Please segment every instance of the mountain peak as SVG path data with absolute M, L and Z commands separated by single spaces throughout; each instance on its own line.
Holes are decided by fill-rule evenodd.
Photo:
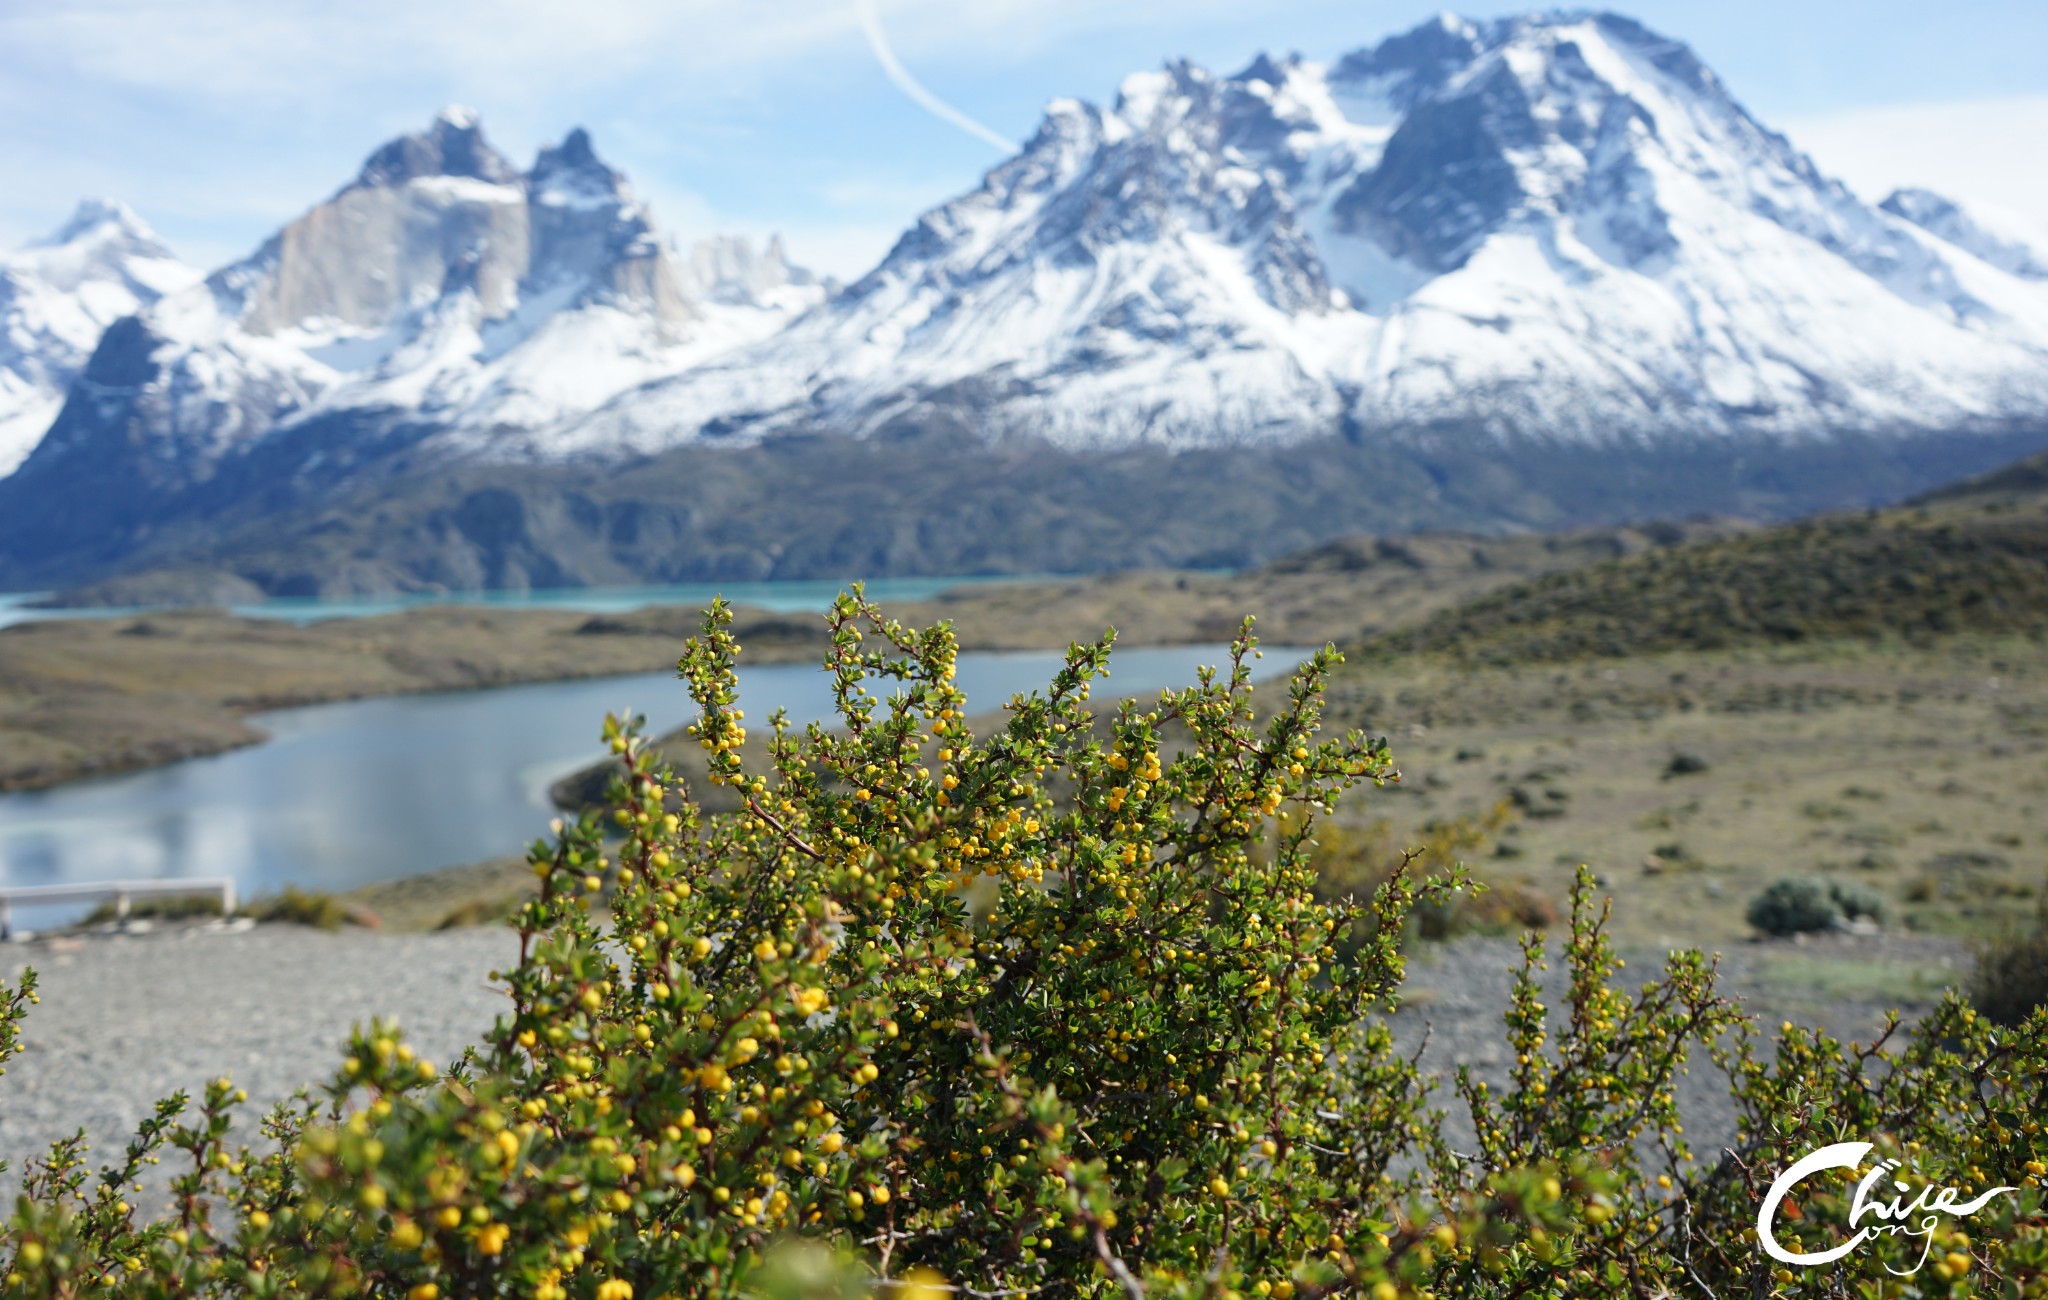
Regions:
M 532 192 L 540 202 L 576 206 L 617 203 L 627 197 L 627 188 L 624 176 L 604 162 L 596 153 L 589 131 L 577 126 L 566 135 L 560 145 L 541 148 L 529 177 Z
M 85 241 L 118 238 L 126 245 L 145 246 L 155 255 L 168 256 L 168 250 L 153 230 L 128 206 L 115 200 L 99 197 L 89 197 L 81 200 L 63 224 L 49 235 L 31 242 L 28 249 L 51 249 Z
M 586 128 L 578 126 L 571 129 L 557 148 L 551 151 L 562 164 L 577 166 L 602 165 L 596 154 L 590 134 Z
M 474 110 L 459 106 L 443 108 L 424 131 L 399 137 L 378 148 L 366 161 L 356 181 L 357 187 L 394 187 L 422 177 L 441 176 L 477 179 L 492 183 L 508 183 L 517 179 L 517 169 L 486 142 L 480 119 Z
M 771 235 L 763 246 L 745 235 L 720 235 L 699 240 L 689 249 L 684 271 L 685 286 L 697 299 L 721 304 L 763 306 L 770 304 L 779 290 L 791 285 L 803 290 L 822 283 L 814 273 L 789 262 L 780 235 Z
M 198 273 L 178 261 L 167 244 L 130 207 L 108 198 L 90 197 L 81 201 L 63 224 L 47 236 L 30 242 L 15 254 L 0 256 L 0 264 L 63 292 L 73 292 L 89 280 L 126 284 L 126 291 L 146 302 L 191 282 Z
M 1243 69 L 1227 79 L 1234 82 L 1261 82 L 1277 88 L 1285 83 L 1288 72 L 1301 64 L 1301 55 L 1292 53 L 1284 59 L 1275 59 L 1268 53 L 1262 51 Z
M 1262 56 L 1229 78 L 1180 60 L 1124 79 L 1108 107 L 1055 99 L 1028 144 L 972 191 L 925 212 L 873 272 L 769 341 L 625 398 L 562 438 L 582 448 L 665 447 L 709 431 L 842 427 L 855 434 L 942 409 L 990 440 L 1014 433 L 1087 448 L 1302 440 L 1330 430 L 1348 437 L 1471 436 L 1599 441 L 1624 428 L 1667 437 L 1785 436 L 1864 428 L 1917 436 L 1981 428 L 2048 408 L 2048 308 L 2024 285 L 1874 211 L 1750 115 L 1686 45 L 1619 14 L 1588 8 L 1477 22 L 1447 13 L 1329 63 Z
M 1478 26 L 1446 10 L 1428 22 L 1342 57 L 1333 68 L 1332 79 L 1340 83 L 1384 83 L 1386 99 L 1397 108 L 1408 108 L 1440 87 L 1485 48 Z

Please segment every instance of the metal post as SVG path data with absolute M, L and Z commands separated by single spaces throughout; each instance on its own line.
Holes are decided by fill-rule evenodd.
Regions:
M 65 903 L 99 903 L 111 898 L 118 923 L 124 924 L 131 918 L 133 898 L 189 895 L 207 892 L 219 892 L 222 918 L 232 918 L 237 908 L 238 892 L 231 878 L 178 879 L 108 881 L 22 886 L 0 885 L 0 940 L 12 938 L 11 909 L 14 904 L 43 905 Z

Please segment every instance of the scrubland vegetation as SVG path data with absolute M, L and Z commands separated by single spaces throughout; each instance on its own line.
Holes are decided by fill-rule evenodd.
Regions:
M 2037 500 L 2025 506 L 1973 503 L 1961 507 L 1828 517 L 1701 544 L 1647 552 L 1620 562 L 1585 566 L 1493 593 L 1381 641 L 1382 652 L 1437 652 L 1475 663 L 1549 662 L 1854 638 L 1924 643 L 1941 634 L 1968 631 L 2037 634 L 2048 629 L 2048 504 Z
M 704 785 L 727 798 L 722 813 L 702 810 L 628 720 L 614 720 L 607 809 L 573 818 L 529 854 L 540 889 L 520 910 L 505 1013 L 463 1061 L 419 1061 L 393 1025 L 365 1023 L 319 1093 L 250 1127 L 230 1080 L 168 1103 L 101 1176 L 70 1143 L 30 1169 L 6 1230 L 4 1276 L 11 1294 L 641 1297 L 876 1293 L 1272 1297 L 2040 1294 L 2048 1287 L 2048 1233 L 2039 1186 L 2048 1152 L 2048 1011 L 2008 1028 L 1951 995 L 1907 1032 L 1853 1045 L 1807 1029 L 1752 1025 L 1717 990 L 1713 960 L 1675 944 L 1659 970 L 1622 970 L 1590 872 L 1577 873 L 1551 946 L 1535 934 L 1504 1022 L 1510 1086 L 1492 1089 L 1468 1073 L 1435 1090 L 1374 1015 L 1399 994 L 1413 931 L 1471 901 L 1455 859 L 1509 818 L 1561 824 L 1558 783 L 1522 776 L 1476 820 L 1440 819 L 1422 858 L 1390 850 L 1410 837 L 1365 821 L 1332 831 L 1331 808 L 1407 786 L 1386 743 L 1326 726 L 1333 654 L 1253 698 L 1243 658 L 1187 691 L 1090 715 L 1109 647 L 1077 646 L 1049 690 L 1013 702 L 1001 726 L 977 727 L 953 683 L 954 635 L 903 628 L 849 596 L 830 619 L 841 728 L 796 730 L 737 709 L 730 611 L 715 609 L 685 655 Z M 1967 1221 L 1943 1218 L 1917 1274 L 1918 1239 L 1874 1239 L 1841 1264 L 1795 1273 L 1762 1256 L 1750 1236 L 1762 1187 L 1795 1158 L 1851 1135 L 1930 1182 L 2023 1187 Z M 1672 1095 L 1686 1068 L 1724 1073 L 1740 1123 L 1729 1150 L 1690 1150 Z M 1843 1239 L 1849 1182 L 1809 1179 L 1779 1238 L 1811 1251 Z M 144 1161 L 177 1169 L 166 1214 L 130 1200 Z M 34 985 L 27 977 L 6 998 L 0 1050 L 18 1051 Z M 1681 786 L 1740 764 L 1722 755 L 1697 768 L 1664 755 L 1650 778 Z M 1473 1149 L 1452 1149 L 1438 1110 L 1467 1118 Z M 1545 960 L 1569 973 L 1561 1002 L 1538 991 Z

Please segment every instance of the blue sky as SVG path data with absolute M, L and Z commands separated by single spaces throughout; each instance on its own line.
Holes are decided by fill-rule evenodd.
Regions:
M 347 179 L 375 144 L 423 124 L 445 102 L 475 105 L 498 146 L 524 164 L 538 145 L 582 124 L 678 234 L 783 231 L 794 257 L 846 277 L 864 270 L 918 211 L 968 187 L 1000 156 L 991 144 L 915 103 L 888 78 L 864 36 L 853 0 L 129 0 L 0 0 L 0 248 L 55 227 L 79 196 L 98 193 L 130 202 L 190 259 L 212 265 L 236 256 Z M 1646 0 L 1617 7 L 1694 46 L 1753 111 L 1873 199 L 1894 183 L 1923 183 L 2048 221 L 2048 7 L 2037 0 L 1717 0 Z M 1373 0 L 873 0 L 900 62 L 936 96 L 1004 138 L 1027 136 L 1050 97 L 1110 98 L 1122 76 L 1182 55 L 1228 72 L 1262 49 L 1328 58 L 1425 21 L 1432 8 Z M 1464 8 L 1474 18 L 1514 11 Z

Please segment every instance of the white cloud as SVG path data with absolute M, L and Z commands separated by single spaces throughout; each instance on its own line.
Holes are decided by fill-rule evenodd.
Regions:
M 0 135 L 0 249 L 55 227 L 79 195 L 105 193 L 131 202 L 191 258 L 213 265 L 247 252 L 265 234 L 332 191 L 379 141 L 419 127 L 442 102 L 478 104 L 493 141 L 519 162 L 578 122 L 594 129 L 601 153 L 628 172 L 668 228 L 686 236 L 723 228 L 810 227 L 815 260 L 837 275 L 858 274 L 888 243 L 872 227 L 900 228 L 924 204 L 962 187 L 959 178 L 936 193 L 927 186 L 890 212 L 819 195 L 801 211 L 810 160 L 793 160 L 787 178 L 741 199 L 707 199 L 706 176 L 730 179 L 732 157 L 790 144 L 789 129 L 771 144 L 755 136 L 793 86 L 831 75 L 875 76 L 852 0 L 778 0 L 772 5 L 736 5 L 727 0 L 427 0 L 184 0 L 65 0 L 64 4 L 0 5 L 0 116 L 41 123 L 42 130 Z M 949 0 L 893 5 L 924 53 L 955 8 Z M 810 183 L 897 161 L 850 158 Z M 739 205 L 751 219 L 712 224 Z M 875 152 L 890 156 L 909 146 L 883 142 Z
M 864 272 L 917 213 L 971 186 L 987 160 L 978 146 L 912 119 L 863 44 L 855 0 L 576 0 L 180 0 L 71 0 L 0 3 L 0 118 L 35 123 L 37 130 L 0 133 L 0 248 L 56 225 L 78 195 L 103 192 L 132 202 L 188 254 L 212 263 L 239 253 L 342 182 L 380 139 L 419 127 L 441 102 L 476 103 L 495 141 L 518 161 L 579 122 L 653 204 L 664 225 L 685 239 L 723 229 L 784 233 L 795 256 L 844 277 Z M 934 92 L 1001 130 L 1028 130 L 1030 106 L 1057 94 L 1103 95 L 1119 76 L 1173 53 L 1202 54 L 1221 67 L 1246 50 L 1292 38 L 1324 57 L 1415 22 L 1429 6 L 1372 0 L 1293 0 L 1265 8 L 1212 0 L 873 0 L 894 49 Z M 2048 225 L 2048 94 L 1836 112 L 1777 120 L 1798 146 L 1874 200 L 1897 184 L 1918 184 L 2012 209 Z M 1924 82 L 1930 95 L 1964 93 L 1951 82 Z
M 30 57 L 54 60 L 77 78 L 247 104 L 250 96 L 272 96 L 272 104 L 316 98 L 337 86 L 425 73 L 459 87 L 533 75 L 586 82 L 662 64 L 702 71 L 782 58 L 853 29 L 853 15 L 840 0 L 780 0 L 772 21 L 763 21 L 762 8 L 703 0 L 648 5 L 637 0 L 436 0 L 356 0 L 341 6 L 318 0 L 192 0 L 173 6 L 150 0 L 67 0 L 64 5 L 22 6 L 0 17 L 0 43 L 14 51 L 9 63 Z
M 1874 107 L 1783 120 L 1782 128 L 1795 145 L 1807 151 L 1823 170 L 1837 176 L 1873 203 L 1900 186 L 1922 186 L 1957 198 L 1994 204 L 2048 229 L 2048 113 L 2048 94 L 1965 101 Z
M 68 0 L 0 9 L 0 47 L 11 51 L 5 62 L 64 69 L 71 78 L 247 104 L 249 96 L 268 96 L 272 105 L 318 98 L 336 85 L 432 75 L 449 82 L 452 90 L 532 76 L 581 83 L 613 81 L 649 68 L 725 80 L 755 77 L 764 65 L 795 63 L 825 43 L 858 38 L 859 16 L 852 0 L 777 0 L 770 6 L 724 0 L 580 0 L 573 5 L 554 0 L 256 0 Z M 953 0 L 911 0 L 885 6 L 895 44 L 924 53 L 969 52 L 999 60 L 1042 49 L 1082 28 L 1168 21 L 1173 9 L 1156 0 L 1089 3 L 1079 0 L 987 0 L 965 8 Z M 1195 0 L 1195 9 L 1227 11 L 1223 0 Z

